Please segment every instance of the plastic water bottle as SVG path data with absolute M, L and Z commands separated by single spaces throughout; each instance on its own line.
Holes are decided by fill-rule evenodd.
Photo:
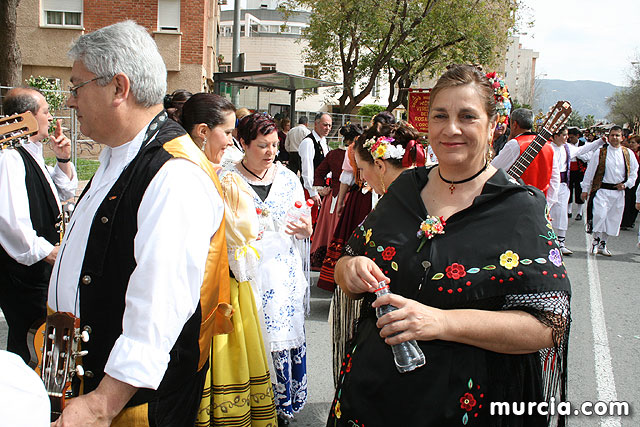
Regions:
M 305 217 L 310 217 L 312 208 L 315 202 L 311 199 L 307 199 L 304 205 L 301 201 L 296 201 L 292 207 L 287 211 L 286 218 L 286 222 L 292 224 L 296 224 L 300 218 Z
M 296 201 L 292 207 L 287 211 L 285 221 L 287 223 L 294 224 L 297 222 L 304 212 L 302 208 L 303 205 L 301 201 Z
M 425 356 L 415 340 L 411 340 L 396 344 L 391 346 L 397 370 L 401 373 L 404 373 L 412 371 L 424 365 L 426 362 Z M 390 304 L 387 304 L 376 308 L 376 315 L 379 318 L 390 312 L 398 309 Z M 375 291 L 377 298 L 391 293 L 388 285 L 384 282 L 379 282 L 378 287 Z

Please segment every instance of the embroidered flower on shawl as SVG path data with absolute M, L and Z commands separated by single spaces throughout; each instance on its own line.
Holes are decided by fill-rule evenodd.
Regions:
M 500 265 L 507 269 L 511 270 L 513 268 L 518 266 L 519 262 L 519 255 L 510 250 L 508 250 L 500 256 Z
M 447 267 L 446 268 L 446 273 L 447 277 L 456 280 L 465 276 L 466 275 L 466 271 L 464 265 L 456 263 L 454 263 Z
M 372 233 L 372 229 L 368 229 L 365 233 L 364 236 L 365 240 L 365 244 L 368 244 L 370 240 Z
M 476 404 L 477 403 L 474 397 L 471 393 L 465 393 L 460 399 L 461 408 L 467 411 L 471 411 Z
M 548 258 L 556 267 L 560 267 L 562 264 L 562 258 L 560 252 L 558 248 L 554 248 L 549 251 L 549 255 Z
M 366 141 L 363 145 L 363 147 L 369 150 L 374 159 L 387 159 L 391 158 L 396 159 L 402 159 L 405 153 L 405 149 L 400 145 L 393 145 L 394 138 L 383 136 L 376 139 L 372 138 Z
M 428 215 L 426 219 L 421 223 L 419 229 L 417 233 L 417 238 L 422 240 L 417 250 L 418 253 L 427 241 L 433 237 L 437 234 L 445 234 L 444 227 L 447 224 L 442 216 L 439 217 Z
M 392 260 L 396 253 L 396 249 L 394 247 L 388 246 L 390 247 L 385 248 L 383 252 L 381 254 L 382 258 L 386 261 L 388 261 Z
M 340 403 L 339 401 L 335 403 L 334 412 L 337 419 L 341 418 L 341 414 Z

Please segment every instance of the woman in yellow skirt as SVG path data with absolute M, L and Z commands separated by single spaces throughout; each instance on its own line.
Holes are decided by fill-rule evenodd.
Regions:
M 260 296 L 259 286 L 254 279 L 259 256 L 252 244 L 258 236 L 257 217 L 251 196 L 242 180 L 232 174 L 222 174 L 221 181 L 224 196 L 227 244 L 231 274 L 230 282 L 231 302 L 234 312 L 232 318 L 234 329 L 230 334 L 213 336 L 210 364 L 204 388 L 196 426 L 221 426 L 276 427 L 277 421 L 273 393 L 261 327 L 261 316 L 255 302 Z M 220 96 L 201 93 L 193 96 L 183 105 L 182 124 L 189 133 L 194 141 L 214 164 L 219 164 L 226 147 L 232 145 L 231 132 L 235 126 L 235 114 L 233 105 Z

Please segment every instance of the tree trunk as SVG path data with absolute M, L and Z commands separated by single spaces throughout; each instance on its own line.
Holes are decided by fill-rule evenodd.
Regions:
M 16 29 L 17 25 L 17 8 L 20 0 L 5 0 L 0 3 L 0 25 L 2 29 L 0 32 L 0 58 L 5 59 L 0 62 L 0 85 L 9 86 L 17 86 L 21 85 L 22 64 L 22 60 L 19 47 L 17 41 Z

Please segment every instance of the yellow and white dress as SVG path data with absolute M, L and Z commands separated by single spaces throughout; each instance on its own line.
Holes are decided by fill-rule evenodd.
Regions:
M 270 376 L 261 327 L 261 316 L 254 300 L 260 297 L 259 285 L 256 281 L 256 270 L 260 256 L 253 244 L 258 235 L 259 225 L 252 194 L 243 179 L 235 173 L 223 173 L 221 179 L 225 205 L 226 235 L 230 269 L 233 275 L 230 279 L 231 302 L 234 312 L 232 318 L 234 329 L 230 334 L 214 336 L 209 369 L 202 398 L 196 426 L 242 426 L 261 427 L 278 426 Z

